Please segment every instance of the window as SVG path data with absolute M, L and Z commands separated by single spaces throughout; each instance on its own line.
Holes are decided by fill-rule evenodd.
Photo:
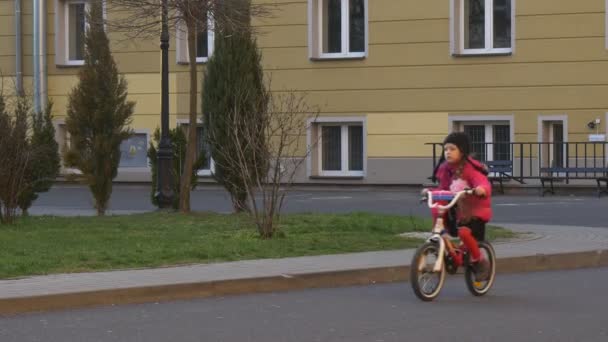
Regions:
M 60 120 L 55 122 L 55 139 L 59 146 L 59 151 L 60 155 L 66 154 L 71 145 L 70 135 L 68 131 L 67 132 L 67 127 L 64 120 Z M 65 174 L 81 174 L 81 171 L 77 169 L 68 167 L 65 166 L 63 157 L 62 159 L 61 157 L 62 171 Z
M 56 4 L 56 29 L 58 33 L 56 36 L 56 63 L 60 65 L 74 65 L 76 66 L 84 64 L 85 46 L 85 33 L 87 29 L 86 14 L 89 9 L 89 2 L 85 0 L 58 0 Z
M 463 126 L 463 132 L 470 136 L 472 147 L 472 153 L 475 158 L 484 161 L 511 160 L 510 127 L 508 124 L 489 124 L 465 123 Z
M 209 176 L 213 174 L 214 168 L 214 163 L 211 157 L 210 148 L 205 138 L 205 131 L 203 125 L 197 125 L 197 156 L 204 152 L 204 159 L 202 167 L 198 171 L 198 176 Z M 188 135 L 188 129 L 189 125 L 186 123 L 181 123 L 180 126 L 183 129 L 186 136 Z
M 317 140 L 311 155 L 311 159 L 314 159 L 314 169 L 309 172 L 312 176 L 327 176 L 331 177 L 340 176 L 349 176 L 360 177 L 364 176 L 365 166 L 364 121 L 349 121 L 339 122 L 325 121 L 328 118 L 324 118 L 324 122 L 320 122 L 314 123 L 311 127 L 311 136 Z
M 514 0 L 453 0 L 452 4 L 453 8 L 452 28 L 453 32 L 452 36 L 453 52 L 459 54 L 504 54 L 512 52 L 513 42 L 513 29 L 514 17 L 513 4 Z
M 311 57 L 316 58 L 361 58 L 366 56 L 367 50 L 367 0 L 309 0 L 309 7 L 310 19 L 309 24 L 311 32 L 309 46 L 311 50 Z
M 455 131 L 460 131 L 469 135 L 471 142 L 472 153 L 475 158 L 483 162 L 488 161 L 512 160 L 513 125 L 514 120 L 512 115 L 459 115 L 459 116 L 449 116 L 450 127 Z
M 214 35 L 212 22 L 208 20 L 208 26 L 197 31 L 196 44 L 196 63 L 202 63 L 206 62 L 213 52 L 214 46 Z M 188 63 L 189 59 L 188 54 L 188 50 L 187 31 L 184 24 L 179 24 L 177 28 L 177 44 L 176 42 L 177 59 L 179 63 Z
M 147 156 L 147 143 L 148 137 L 147 133 L 134 133 L 129 139 L 125 140 L 121 143 L 120 150 L 121 156 L 120 154 L 119 168 L 147 168 L 149 164 Z

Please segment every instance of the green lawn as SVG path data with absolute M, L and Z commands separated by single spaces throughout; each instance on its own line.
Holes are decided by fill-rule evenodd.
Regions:
M 225 215 L 206 213 L 187 215 L 157 212 L 137 215 L 101 217 L 31 217 L 22 219 L 14 226 L 0 226 L 0 278 L 4 279 L 30 275 L 148 267 L 195 263 L 265 258 L 270 258 L 412 248 L 419 244 L 421 240 L 398 237 L 399 233 L 430 230 L 430 222 L 419 218 L 361 213 L 340 215 L 326 214 L 308 214 L 283 216 L 279 235 L 271 240 L 262 240 L 258 238 L 256 230 L 245 215 Z M 488 233 L 491 238 L 511 236 L 511 232 L 497 228 L 491 228 Z

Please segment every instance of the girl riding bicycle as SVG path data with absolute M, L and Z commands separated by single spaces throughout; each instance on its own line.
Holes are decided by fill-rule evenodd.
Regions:
M 458 207 L 446 214 L 445 221 L 449 230 L 450 235 L 459 237 L 470 253 L 470 260 L 476 270 L 476 281 L 484 281 L 488 276 L 490 266 L 488 261 L 482 257 L 477 241 L 485 241 L 485 225 L 492 218 L 491 199 L 491 186 L 487 177 L 487 171 L 481 163 L 470 156 L 471 144 L 467 134 L 456 132 L 448 135 L 444 141 L 444 154 L 434 171 L 433 178 L 439 181 L 439 186 L 437 190 L 446 190 L 457 192 L 468 188 L 473 189 L 474 195 L 463 198 L 458 205 Z

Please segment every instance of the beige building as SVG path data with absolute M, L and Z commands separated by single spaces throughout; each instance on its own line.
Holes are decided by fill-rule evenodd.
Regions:
M 426 143 L 439 142 L 450 130 L 463 130 L 472 135 L 479 158 L 487 160 L 508 160 L 526 156 L 527 162 L 513 162 L 514 169 L 537 169 L 543 166 L 577 162 L 583 147 L 553 144 L 545 146 L 519 143 L 583 142 L 606 139 L 608 115 L 608 80 L 607 0 L 456 0 L 434 1 L 395 0 L 263 0 L 279 4 L 275 17 L 256 21 L 265 70 L 272 74 L 274 91 L 291 89 L 308 93 L 308 100 L 322 109 L 321 117 L 309 130 L 309 141 L 321 137 L 297 179 L 302 183 L 397 184 L 420 184 L 430 175 L 432 148 Z M 62 126 L 68 93 L 76 80 L 75 75 L 82 63 L 86 0 L 0 0 L 0 64 L 6 89 L 21 72 L 25 88 L 40 95 L 41 103 L 46 93 L 54 102 L 59 141 L 65 140 L 65 131 Z M 120 35 L 110 32 L 114 55 L 120 69 L 128 78 L 130 98 L 137 102 L 134 122 L 135 136 L 125 144 L 119 180 L 150 181 L 145 151 L 152 132 L 160 123 L 160 54 L 158 41 L 124 41 Z M 173 126 L 186 122 L 188 106 L 188 76 L 186 47 L 180 34 L 173 34 L 171 42 L 170 62 L 171 122 Z M 213 32 L 200 35 L 197 51 L 201 71 L 213 49 Z M 606 151 L 592 161 L 606 163 Z M 203 178 L 212 171 L 201 171 Z

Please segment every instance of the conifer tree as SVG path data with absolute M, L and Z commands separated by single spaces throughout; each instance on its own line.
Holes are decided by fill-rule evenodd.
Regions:
M 79 83 L 72 91 L 69 97 L 66 124 L 70 137 L 70 144 L 65 157 L 66 165 L 81 170 L 84 182 L 89 186 L 94 198 L 98 215 L 105 215 L 112 190 L 112 181 L 116 176 L 120 158 L 120 144 L 133 134 L 129 126 L 131 122 L 135 103 L 127 100 L 127 82 L 119 73 L 109 47 L 109 42 L 104 27 L 101 1 L 93 1 L 88 16 L 89 27 L 85 35 L 85 55 L 84 66 L 79 73 Z
M 268 94 L 265 88 L 260 52 L 250 30 L 241 30 L 232 33 L 224 29 L 222 34 L 216 37 L 214 54 L 209 60 L 204 76 L 202 101 L 205 126 L 208 132 L 210 151 L 215 164 L 215 178 L 230 194 L 235 212 L 249 210 L 247 203 L 246 179 L 253 176 L 253 168 L 266 168 L 265 163 L 254 158 L 267 157 L 256 153 L 260 146 L 265 146 L 264 127 L 266 108 L 268 104 Z M 260 128 L 254 130 L 260 134 L 254 139 L 240 140 L 243 144 L 239 147 L 234 135 L 245 130 L 243 126 Z M 251 168 L 235 167 L 233 159 L 228 156 L 242 155 Z

